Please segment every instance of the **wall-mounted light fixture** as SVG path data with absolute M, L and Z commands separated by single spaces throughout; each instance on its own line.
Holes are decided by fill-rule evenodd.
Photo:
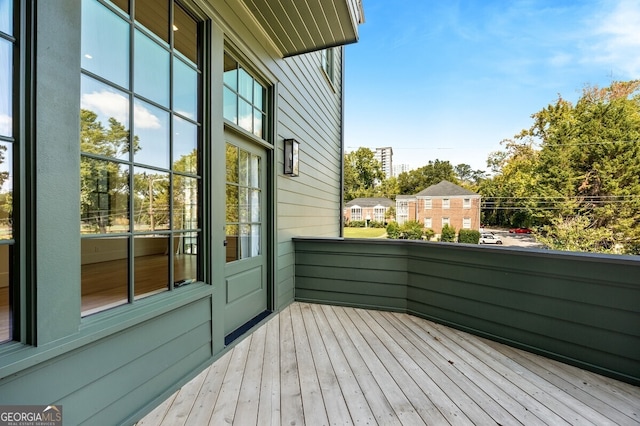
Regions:
M 284 139 L 284 174 L 290 176 L 295 177 L 299 175 L 299 143 L 294 139 Z

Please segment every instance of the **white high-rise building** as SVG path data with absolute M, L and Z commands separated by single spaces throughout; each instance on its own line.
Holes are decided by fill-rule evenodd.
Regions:
M 400 175 L 401 173 L 410 171 L 409 165 L 407 164 L 396 164 L 398 165 L 393 165 L 393 176 L 396 177 Z
M 388 178 L 393 176 L 393 168 L 392 161 L 393 151 L 391 147 L 384 147 L 380 148 L 376 148 L 375 157 L 382 165 L 382 169 L 386 177 Z

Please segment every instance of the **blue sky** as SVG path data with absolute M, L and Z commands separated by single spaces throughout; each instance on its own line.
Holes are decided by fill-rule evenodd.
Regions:
M 345 145 L 348 152 L 361 146 L 371 148 L 390 146 L 394 149 L 393 164 L 405 163 L 415 168 L 437 159 L 469 164 L 475 169 L 485 169 L 488 153 L 501 149 L 500 141 L 532 126 L 531 115 L 555 101 L 559 95 L 573 102 L 578 99 L 585 85 L 608 86 L 612 80 L 640 79 L 640 0 L 363 0 L 366 22 L 359 27 L 360 42 L 346 47 L 346 74 Z

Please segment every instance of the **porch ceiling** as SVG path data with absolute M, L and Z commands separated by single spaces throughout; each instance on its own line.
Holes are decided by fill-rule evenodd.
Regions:
M 281 53 L 285 57 L 345 44 L 353 43 L 358 40 L 358 25 L 364 21 L 364 17 L 360 0 L 242 0 L 264 31 Z

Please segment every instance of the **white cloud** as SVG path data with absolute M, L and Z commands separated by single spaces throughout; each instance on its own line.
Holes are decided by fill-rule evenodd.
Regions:
M 129 100 L 123 95 L 105 90 L 102 91 L 83 94 L 81 98 L 81 108 L 88 109 L 110 118 L 113 117 L 118 121 L 126 125 L 129 121 Z M 136 128 L 147 129 L 157 129 L 162 127 L 159 119 L 149 110 L 138 103 L 134 105 L 134 115 L 136 122 Z
M 12 124 L 12 117 L 6 114 L 0 114 L 0 134 L 7 135 L 11 134 Z
M 608 65 L 612 71 L 620 72 L 624 74 L 623 78 L 640 78 L 640 3 L 636 0 L 619 0 L 614 7 L 606 10 L 597 17 L 593 33 L 596 40 L 591 49 L 593 56 L 591 60 L 597 63 Z M 611 5 L 610 1 L 602 4 Z

